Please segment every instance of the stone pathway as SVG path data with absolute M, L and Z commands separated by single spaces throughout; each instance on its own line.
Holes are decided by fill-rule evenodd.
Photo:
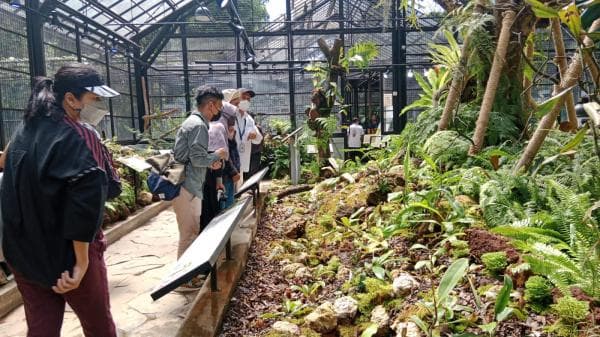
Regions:
M 108 273 L 112 313 L 121 337 L 166 337 L 175 335 L 197 293 L 193 292 L 184 295 L 174 292 L 166 295 L 154 303 L 149 294 L 167 272 L 176 258 L 178 232 L 174 214 L 171 208 L 159 214 L 145 225 L 128 234 L 108 247 L 105 257 Z M 7 337 L 25 336 L 27 331 L 23 305 L 0 320 L 1 335 Z M 67 308 L 61 335 L 65 337 L 78 337 L 83 335 L 78 319 L 69 307 Z

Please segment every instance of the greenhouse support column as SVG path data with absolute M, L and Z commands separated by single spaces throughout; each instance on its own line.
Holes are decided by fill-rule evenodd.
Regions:
M 140 132 L 144 132 L 144 124 L 145 106 L 146 104 L 144 100 L 145 94 L 144 96 L 142 82 L 146 77 L 147 73 L 146 69 L 143 68 L 139 61 L 140 57 L 140 50 L 136 48 L 134 55 L 135 59 L 134 66 L 134 72 L 136 80 L 136 91 L 137 101 L 138 125 Z
M 81 35 L 78 29 L 76 30 L 75 31 L 75 35 L 76 49 L 76 53 L 78 62 L 82 62 L 81 43 Z
M 291 125 L 294 130 L 297 128 L 297 123 L 295 101 L 295 73 L 293 69 L 295 65 L 293 61 L 294 59 L 294 50 L 292 20 L 292 5 L 291 0 L 286 0 L 286 24 L 288 48 L 288 70 L 289 92 L 290 116 Z
M 110 52 L 106 46 L 108 46 L 108 42 L 109 41 L 105 40 L 105 51 L 106 73 L 106 85 L 111 86 L 110 67 Z M 115 131 L 114 119 L 113 104 L 112 99 L 108 99 L 109 114 L 110 118 L 111 135 L 110 139 L 116 136 Z
M 393 122 L 393 128 L 395 133 L 400 133 L 405 127 L 407 119 L 407 115 L 405 114 L 400 115 L 401 109 L 405 106 L 407 101 L 406 96 L 406 90 L 407 86 L 406 81 L 406 33 L 404 16 L 400 17 L 400 12 L 399 5 L 396 0 L 393 5 L 393 31 L 392 35 L 393 69 L 393 103 L 394 107 Z
M 235 33 L 235 38 L 236 60 L 236 84 L 237 88 L 241 88 L 243 86 L 242 81 L 242 73 L 241 60 L 242 62 L 241 53 L 241 46 L 240 37 L 239 33 Z
M 131 123 L 130 128 L 135 131 L 135 120 L 134 101 L 133 97 L 134 93 L 134 91 L 131 78 L 132 78 L 132 72 L 131 63 L 132 59 L 128 56 L 127 61 L 128 81 L 129 99 L 130 103 L 131 119 Z M 136 134 L 133 131 L 132 135 L 134 142 L 137 140 Z
M 189 71 L 188 49 L 187 40 L 187 35 L 186 26 L 182 24 L 181 28 L 182 35 L 182 58 L 183 64 L 184 82 L 185 98 L 186 108 L 186 112 L 190 112 L 192 110 L 190 90 Z
M 40 76 L 46 76 L 46 69 L 43 42 L 43 20 L 37 12 L 40 6 L 40 0 L 27 0 L 25 4 L 30 10 L 26 10 L 26 23 L 28 52 L 29 58 L 30 73 L 32 86 L 33 86 L 35 77 Z

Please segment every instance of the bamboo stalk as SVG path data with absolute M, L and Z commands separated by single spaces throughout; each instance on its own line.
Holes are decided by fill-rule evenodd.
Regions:
M 438 130 L 446 130 L 448 127 L 455 108 L 458 104 L 460 97 L 465 85 L 465 80 L 468 74 L 467 68 L 469 56 L 469 46 L 471 43 L 471 33 L 464 38 L 459 61 L 456 71 L 454 71 L 452 80 L 442 115 L 438 124 Z M 483 12 L 483 0 L 478 0 L 473 12 L 475 14 L 479 14 Z
M 489 121 L 490 114 L 501 75 L 502 70 L 506 61 L 505 59 L 510 38 L 511 28 L 515 20 L 516 14 L 513 10 L 506 10 L 503 14 L 502 26 L 496 50 L 487 84 L 479 114 L 473 139 L 473 143 L 468 151 L 470 155 L 478 154 L 483 145 L 485 135 Z
M 567 70 L 567 64 L 565 47 L 561 28 L 560 19 L 554 17 L 551 21 L 552 36 L 556 53 L 555 61 L 558 66 L 561 78 L 564 78 Z M 571 91 L 565 95 L 565 105 L 568 115 L 569 124 L 568 131 L 572 131 L 576 129 L 578 124 L 574 103 L 573 93 Z

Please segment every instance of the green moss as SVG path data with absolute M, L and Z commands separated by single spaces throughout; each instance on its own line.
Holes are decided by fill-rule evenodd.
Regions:
M 321 337 L 321 334 L 320 334 L 309 328 L 307 328 L 303 327 L 305 328 L 301 328 L 301 336 L 308 337 Z
M 352 326 L 338 326 L 338 336 L 341 337 L 354 337 L 358 336 L 358 327 L 354 326 L 350 325 Z
M 391 298 L 393 292 L 392 285 L 384 281 L 378 279 L 372 278 L 366 278 L 362 283 L 364 287 L 364 293 L 358 294 L 355 295 L 358 302 L 358 310 L 364 315 L 369 315 L 373 308 L 374 307 L 383 303 L 387 300 Z
M 337 273 L 338 270 L 341 264 L 341 262 L 338 256 L 332 256 L 334 257 L 330 258 L 327 264 L 327 269 L 335 273 Z
M 486 270 L 493 274 L 497 274 L 504 270 L 508 264 L 507 260 L 507 256 L 505 252 L 489 252 L 491 253 L 486 253 L 481 256 L 481 259 L 484 265 Z
M 394 310 L 398 310 L 398 311 L 402 309 L 404 303 L 404 299 L 398 298 L 396 299 L 394 299 L 386 301 L 384 304 L 385 307 L 388 312 Z
M 524 298 L 530 305 L 533 310 L 539 313 L 545 309 L 548 305 L 552 303 L 552 291 L 553 287 L 551 283 L 546 279 L 540 276 L 531 276 L 525 284 L 525 289 Z
M 551 336 L 562 337 L 575 337 L 579 336 L 579 332 L 577 326 L 573 325 L 569 325 L 565 324 L 560 321 L 558 321 L 552 325 L 547 329 Z
M 454 259 L 457 259 L 461 257 L 465 257 L 469 255 L 470 252 L 468 242 L 466 241 L 461 240 L 457 240 L 457 241 L 452 242 L 451 246 L 452 246 L 451 252 Z
M 580 301 L 570 296 L 566 296 L 559 299 L 555 305 L 552 305 L 552 309 L 557 313 L 562 323 L 573 324 L 584 321 L 589 312 L 589 303 L 584 301 Z
M 351 281 L 351 280 L 344 282 L 340 288 L 340 290 L 343 292 L 341 293 L 347 294 L 351 292 L 354 287 Z

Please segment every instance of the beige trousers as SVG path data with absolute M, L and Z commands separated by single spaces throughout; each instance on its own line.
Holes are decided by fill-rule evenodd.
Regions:
M 196 197 L 184 188 L 182 186 L 178 197 L 174 199 L 172 205 L 175 211 L 179 232 L 179 239 L 177 257 L 179 259 L 196 238 L 199 234 L 200 226 L 200 219 L 202 208 L 202 200 Z

